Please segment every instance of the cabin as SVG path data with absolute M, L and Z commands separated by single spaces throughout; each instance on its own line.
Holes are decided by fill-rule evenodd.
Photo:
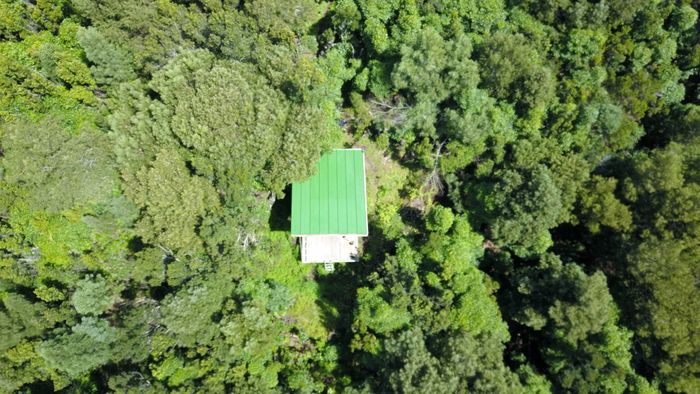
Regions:
M 301 262 L 306 263 L 324 263 L 327 270 L 332 270 L 332 263 L 355 262 L 359 260 L 360 238 L 368 235 L 364 150 L 358 149 L 336 149 L 323 155 L 317 164 L 317 171 L 312 177 L 303 182 L 292 183 L 291 235 L 300 239 L 301 251 Z

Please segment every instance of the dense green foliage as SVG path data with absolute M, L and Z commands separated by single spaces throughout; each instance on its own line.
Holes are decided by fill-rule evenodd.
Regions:
M 606 1 L 236 0 L 0 0 L 0 392 L 180 392 L 615 393 L 700 393 L 700 33 L 697 0 Z M 365 149 L 370 230 L 359 264 L 338 265 L 333 273 L 299 262 L 299 249 L 289 236 L 289 183 L 309 178 L 324 151 L 351 146 Z

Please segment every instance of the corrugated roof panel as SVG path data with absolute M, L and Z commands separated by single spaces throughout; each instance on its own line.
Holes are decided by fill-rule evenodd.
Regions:
M 341 151 L 336 157 L 337 162 L 336 169 L 336 175 L 337 190 L 340 203 L 340 196 L 345 196 L 347 193 L 346 177 L 343 176 L 345 167 L 345 159 L 347 155 L 345 151 Z M 341 233 L 347 233 L 349 229 L 348 220 L 348 214 L 350 211 L 346 204 L 339 203 L 338 205 L 337 216 L 338 228 Z
M 366 199 L 365 182 L 364 155 L 353 155 L 354 161 L 353 170 L 357 173 L 353 178 L 356 184 L 356 192 L 354 200 L 357 212 L 365 212 L 365 215 L 356 215 L 356 227 L 367 229 Z
M 323 155 L 317 164 L 317 171 L 309 180 L 292 184 L 292 224 L 291 229 L 292 235 L 341 234 L 367 235 L 367 224 L 364 153 L 361 149 L 338 149 Z
M 341 196 L 338 191 L 337 184 L 338 177 L 337 173 L 338 163 L 338 155 L 331 155 L 328 160 L 329 160 L 327 169 L 328 183 L 328 213 L 327 211 L 329 227 L 333 223 L 337 223 L 336 228 L 339 229 L 341 228 L 338 218 L 338 210 L 340 209 L 340 205 L 343 205 L 340 200 Z

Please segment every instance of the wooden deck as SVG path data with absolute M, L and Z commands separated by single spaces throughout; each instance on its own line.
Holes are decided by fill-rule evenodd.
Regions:
M 301 237 L 301 257 L 303 263 L 324 263 L 347 262 L 354 262 L 358 261 L 359 251 L 359 237 L 351 235 L 315 235 Z

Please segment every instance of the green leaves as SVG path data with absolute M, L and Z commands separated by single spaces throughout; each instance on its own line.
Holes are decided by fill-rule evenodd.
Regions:
M 182 49 L 190 49 L 194 47 L 194 41 L 203 41 L 199 31 L 202 21 L 194 11 L 190 16 L 186 11 L 186 7 L 166 1 L 158 3 L 141 4 L 137 1 L 109 1 L 98 4 L 91 1 L 76 0 L 72 4 L 77 13 L 91 22 L 92 26 L 98 29 L 112 45 L 118 45 L 125 49 L 133 59 L 137 70 L 145 74 L 150 75 L 160 68 Z
M 111 357 L 111 346 L 116 340 L 116 330 L 105 320 L 94 317 L 86 317 L 68 331 L 62 333 L 49 340 L 44 342 L 38 347 L 37 352 L 46 362 L 49 367 L 67 374 L 71 378 L 76 378 L 108 362 Z
M 185 164 L 174 151 L 162 150 L 157 155 L 151 166 L 142 168 L 133 179 L 126 178 L 126 195 L 133 200 L 136 205 L 143 209 L 143 215 L 136 224 L 136 231 L 145 241 L 171 251 L 192 256 L 202 251 L 202 242 L 197 235 L 196 228 L 206 214 L 216 209 L 218 205 L 218 197 L 216 191 L 207 180 L 197 176 L 191 176 Z
M 470 59 L 471 51 L 471 41 L 462 34 L 453 41 L 446 41 L 435 30 L 425 29 L 414 35 L 408 45 L 401 46 L 401 60 L 396 65 L 392 74 L 392 80 L 395 89 L 409 93 L 411 108 L 407 110 L 407 119 L 401 127 L 420 135 L 436 137 L 437 120 L 440 106 L 454 101 L 464 109 L 467 104 L 466 100 L 476 88 L 479 78 L 476 63 Z
M 176 343 L 186 346 L 193 346 L 197 344 L 208 344 L 217 332 L 217 327 L 212 321 L 212 316 L 219 311 L 224 300 L 230 295 L 233 285 L 227 277 L 219 277 L 193 281 L 177 293 L 171 295 L 164 300 L 163 313 L 163 322 L 174 336 Z
M 410 314 L 405 310 L 392 308 L 387 302 L 382 299 L 382 295 L 384 292 L 383 286 L 378 287 L 370 290 L 365 288 L 359 289 L 357 296 L 359 307 L 356 318 L 366 324 L 367 328 L 379 334 L 385 333 L 396 330 L 405 326 L 410 320 Z
M 206 50 L 186 51 L 155 73 L 147 87 L 138 82 L 122 84 L 112 104 L 113 111 L 110 121 L 117 157 L 125 182 L 125 193 L 146 213 L 136 228 L 144 241 L 154 246 L 160 245 L 168 253 L 179 250 L 192 255 L 202 252 L 202 243 L 197 234 L 206 234 L 208 253 L 217 254 L 229 253 L 264 229 L 268 213 L 270 192 L 280 194 L 287 183 L 308 177 L 315 167 L 315 162 L 338 136 L 335 104 L 344 76 L 335 74 L 346 70 L 341 51 L 330 51 L 324 61 L 285 48 L 265 45 L 258 54 L 261 64 L 219 59 Z M 176 163 L 178 155 L 187 163 Z
M 192 157 L 192 164 L 199 173 L 216 179 L 217 184 L 229 193 L 239 189 L 255 187 L 254 180 L 276 191 L 292 179 L 298 179 L 309 175 L 314 157 L 319 157 L 332 131 L 327 122 L 328 112 L 323 111 L 326 102 L 313 100 L 308 103 L 293 104 L 287 100 L 282 92 L 269 86 L 269 81 L 250 64 L 233 61 L 217 61 L 206 50 L 184 53 L 153 77 L 149 87 L 159 94 L 159 100 L 152 101 L 137 93 L 133 99 L 126 98 L 117 102 L 121 107 L 113 117 L 113 130 L 124 149 L 123 161 L 135 156 L 142 161 L 145 148 L 148 153 L 155 151 L 152 146 L 158 141 L 188 152 Z M 144 141 L 147 145 L 143 148 L 133 145 L 134 141 Z M 133 129 L 130 124 L 138 122 L 139 128 Z
M 691 76 L 700 56 L 693 1 L 430 1 L 398 0 L 282 1 L 0 0 L 0 283 L 0 392 L 37 391 L 51 381 L 56 391 L 174 392 L 441 392 L 498 393 L 523 392 L 691 392 L 698 387 L 698 241 L 700 237 L 697 80 Z M 322 152 L 343 145 L 366 149 L 370 237 L 363 242 L 362 261 L 328 272 L 298 262 L 298 248 L 284 228 L 287 184 L 308 178 Z
M 92 235 L 88 226 L 79 220 L 75 213 L 63 215 L 49 213 L 42 211 L 33 214 L 24 204 L 17 204 L 11 213 L 9 220 L 11 227 L 21 235 L 21 241 L 27 246 L 37 247 L 37 253 L 28 260 L 33 263 L 39 261 L 38 267 L 49 265 L 67 266 L 83 253 L 89 250 L 92 245 Z
M 0 5 L 0 26 L 0 35 L 4 38 L 11 38 L 24 30 L 26 22 L 24 19 L 24 8 L 21 3 L 11 2 L 2 2 Z
M 511 295 L 508 303 L 516 321 L 540 332 L 538 341 L 541 345 L 541 353 L 557 385 L 563 389 L 579 392 L 625 392 L 628 382 L 644 379 L 636 375 L 630 364 L 631 332 L 617 325 L 618 313 L 607 286 L 605 277 L 600 271 L 588 276 L 576 263 L 562 263 L 557 256 L 550 255 L 542 258 L 539 266 L 520 269 L 515 272 L 512 285 L 517 291 Z
M 127 53 L 112 44 L 97 30 L 93 28 L 79 28 L 77 35 L 77 39 L 83 49 L 88 60 L 94 64 L 91 68 L 92 74 L 97 84 L 110 85 L 133 80 L 136 76 Z
M 628 208 L 617 199 L 614 193 L 618 182 L 614 179 L 594 176 L 591 180 L 581 199 L 581 204 L 586 223 L 591 232 L 596 233 L 600 231 L 601 226 L 606 226 L 614 229 L 618 231 L 625 231 L 630 229 L 632 224 L 632 216 Z
M 388 380 L 394 392 L 410 392 L 420 393 L 428 391 L 445 392 L 471 392 L 478 393 L 501 392 L 518 392 L 524 390 L 515 374 L 504 365 L 501 356 L 501 341 L 489 333 L 476 336 L 463 332 L 448 332 L 438 338 L 426 337 L 420 329 L 413 328 L 402 333 L 395 338 L 386 342 L 386 359 L 382 372 L 388 375 L 379 387 L 383 387 Z
M 551 70 L 543 64 L 542 60 L 535 49 L 529 45 L 525 37 L 519 34 L 513 35 L 502 33 L 497 33 L 487 39 L 479 50 L 479 67 L 482 84 L 494 97 L 512 102 L 521 115 L 528 114 L 531 110 L 535 114 L 544 110 L 553 96 L 555 85 Z
M 388 380 L 395 391 L 420 392 L 429 388 L 451 391 L 481 391 L 513 389 L 517 386 L 512 374 L 503 364 L 501 346 L 509 337 L 507 328 L 500 318 L 497 305 L 492 296 L 493 289 L 489 279 L 477 267 L 477 259 L 483 255 L 482 238 L 472 230 L 465 218 L 448 216 L 453 224 L 439 228 L 437 232 L 431 233 L 418 252 L 411 249 L 406 238 L 398 241 L 396 255 L 387 256 L 378 274 L 370 275 L 368 285 L 357 290 L 357 308 L 354 315 L 352 349 L 367 368 L 380 370 L 382 375 L 376 383 L 380 388 Z M 483 358 L 489 353 L 488 371 L 487 377 L 483 364 L 474 362 Z M 434 208 L 434 215 L 440 216 L 444 209 Z M 475 338 L 486 341 L 486 345 L 479 347 Z
M 113 195 L 118 183 L 116 170 L 109 154 L 110 144 L 104 134 L 91 128 L 81 128 L 78 135 L 71 134 L 66 128 L 61 127 L 62 118 L 49 117 L 36 123 L 26 120 L 19 120 L 2 126 L 3 132 L 2 143 L 5 153 L 0 162 L 6 168 L 4 181 L 22 186 L 28 196 L 26 200 L 31 209 L 53 212 L 75 208 L 89 208 L 99 203 L 107 202 Z
M 7 294 L 2 300 L 4 311 L 0 312 L 0 339 L 0 351 L 3 352 L 19 344 L 21 340 L 38 336 L 42 334 L 48 327 L 48 323 L 44 317 L 46 310 L 44 306 L 39 303 L 33 303 L 18 294 Z
M 79 314 L 86 315 L 99 315 L 110 309 L 119 299 L 119 289 L 113 287 L 115 286 L 108 282 L 100 275 L 95 276 L 88 276 L 79 282 L 76 289 L 71 298 L 71 303 Z
M 305 34 L 311 27 L 320 20 L 323 12 L 323 5 L 311 0 L 305 0 L 292 3 L 287 3 L 270 0 L 255 0 L 250 2 L 245 3 L 245 9 L 252 19 L 256 21 L 259 29 L 264 32 L 274 41 L 278 40 L 291 42 L 299 36 Z
M 64 21 L 61 25 L 59 35 L 54 35 L 46 31 L 30 35 L 21 41 L 7 41 L 0 44 L 0 87 L 4 93 L 0 98 L 0 115 L 12 119 L 24 116 L 35 119 L 46 113 L 51 113 L 65 120 L 72 130 L 79 130 L 81 125 L 94 123 L 94 114 L 90 111 L 80 111 L 82 104 L 94 104 L 95 98 L 90 89 L 95 86 L 89 69 L 82 61 L 83 54 L 75 39 L 75 32 L 78 27 L 74 22 Z
M 454 371 L 442 367 L 439 362 L 426 348 L 422 332 L 418 328 L 403 332 L 395 339 L 387 341 L 386 352 L 389 359 L 394 359 L 394 363 L 400 365 L 400 369 L 391 373 L 387 379 L 393 391 L 405 393 L 422 393 L 430 391 L 439 392 L 455 392 L 457 384 L 457 380 Z
M 451 228 L 454 222 L 454 215 L 450 209 L 439 205 L 437 205 L 430 210 L 426 221 L 426 227 L 429 231 L 444 234 Z
M 543 253 L 552 243 L 548 230 L 556 225 L 561 214 L 562 207 L 561 200 L 561 191 L 554 182 L 550 171 L 545 166 L 539 166 L 531 172 L 523 174 L 510 170 L 499 173 L 500 181 L 493 186 L 488 195 L 482 197 L 488 212 L 495 217 L 492 230 L 493 237 L 510 246 L 516 255 L 525 256 Z

